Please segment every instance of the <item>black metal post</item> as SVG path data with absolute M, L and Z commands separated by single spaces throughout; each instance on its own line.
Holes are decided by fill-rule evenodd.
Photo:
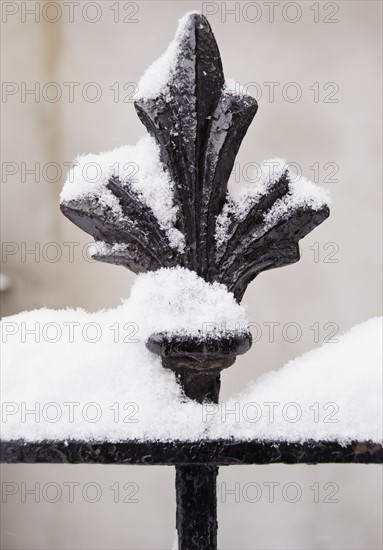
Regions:
M 176 500 L 177 504 L 176 519 L 176 524 L 178 535 L 178 550 L 215 550 L 217 546 L 217 510 L 216 481 L 218 473 L 218 466 L 207 464 L 202 465 L 176 465 Z
M 178 550 L 215 550 L 217 546 L 217 533 L 218 532 L 216 482 L 219 467 L 211 464 L 200 464 L 196 465 L 176 465 L 176 525 L 178 536 Z M 196 400 L 201 403 L 206 402 L 218 403 L 220 387 L 220 370 L 235 361 L 231 359 L 218 361 L 210 360 L 200 361 L 178 360 L 178 363 L 184 365 L 180 368 L 173 367 L 178 380 L 188 398 Z M 190 368 L 196 363 L 201 365 L 200 369 Z M 169 366 L 169 360 L 163 359 L 163 364 Z M 185 364 L 189 363 L 189 369 Z M 217 363 L 221 365 L 217 369 Z
M 236 356 L 246 352 L 251 347 L 251 333 L 228 332 L 215 337 L 200 338 L 160 333 L 152 335 L 146 345 L 153 352 L 161 356 L 163 367 L 173 371 L 186 397 L 201 403 L 218 403 L 220 387 L 220 372 L 235 363 Z M 216 483 L 218 472 L 218 466 L 208 462 L 193 464 L 176 464 L 176 524 L 178 535 L 178 550 L 215 550 L 217 546 L 217 506 Z
M 186 397 L 201 403 L 218 403 L 220 387 L 220 372 L 235 363 L 236 356 L 247 352 L 252 341 L 250 332 L 228 332 L 223 334 L 200 337 L 163 333 L 153 334 L 146 343 L 149 350 L 161 356 L 163 367 L 173 371 Z M 176 522 L 179 550 L 215 550 L 217 546 L 217 532 L 218 528 L 217 513 L 216 481 L 219 467 L 208 462 L 193 464 L 188 463 L 176 465 L 176 499 L 177 505 Z
M 215 550 L 217 546 L 217 530 L 218 532 L 216 483 L 218 472 L 218 466 L 210 464 L 194 464 L 176 465 L 176 476 L 175 480 L 176 492 L 176 525 L 178 536 L 178 550 Z M 173 370 L 186 396 L 201 403 L 206 402 L 218 403 L 220 386 L 220 373 L 222 369 L 232 364 L 235 359 L 231 358 L 210 359 L 197 361 L 190 358 L 162 358 L 163 365 Z

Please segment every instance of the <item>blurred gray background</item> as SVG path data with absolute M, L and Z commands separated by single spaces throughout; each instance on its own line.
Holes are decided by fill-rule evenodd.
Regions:
M 226 76 L 248 85 L 248 92 L 259 100 L 259 110 L 241 148 L 231 185 L 247 179 L 251 165 L 279 155 L 298 165 L 296 169 L 329 189 L 333 199 L 331 217 L 301 243 L 302 260 L 296 265 L 262 274 L 248 289 L 243 302 L 248 306 L 250 320 L 262 328 L 261 336 L 249 353 L 223 374 L 222 399 L 238 391 L 260 375 L 320 344 L 313 328 L 316 322 L 320 341 L 380 313 L 381 297 L 381 2 L 369 1 L 311 2 L 201 2 L 155 1 L 123 2 L 2 2 L 2 23 L 2 271 L 9 279 L 9 289 L 2 293 L 2 315 L 11 315 L 26 309 L 80 307 L 92 310 L 115 306 L 128 295 L 134 276 L 125 269 L 91 262 L 85 252 L 89 238 L 59 213 L 59 195 L 69 164 L 78 153 L 105 151 L 126 143 L 133 144 L 146 132 L 136 116 L 132 101 L 137 82 L 147 66 L 164 51 L 174 34 L 179 16 L 195 9 L 207 14 L 220 48 Z M 290 549 L 381 549 L 382 510 L 381 469 L 377 466 L 322 466 L 221 467 L 219 486 L 219 549 Z M 175 530 L 174 472 L 172 468 L 7 465 L 2 468 L 2 480 L 20 484 L 79 483 L 80 493 L 71 504 L 64 495 L 57 503 L 22 501 L 19 494 L 2 503 L 1 543 L 3 549 L 163 549 L 172 547 Z M 134 482 L 139 488 L 137 503 L 127 502 L 114 502 L 111 486 Z M 89 481 L 98 483 L 103 492 L 99 502 L 89 503 L 80 491 Z M 282 489 L 286 483 L 297 483 L 303 492 L 300 502 L 286 502 Z M 243 488 L 254 481 L 263 487 L 262 497 L 256 504 L 243 496 Z M 337 502 L 326 502 L 329 481 L 338 486 Z M 269 502 L 266 482 L 280 483 L 273 502 Z M 299 324 L 301 333 L 298 339 L 287 328 L 288 323 Z M 313 486 L 317 483 L 321 489 L 319 502 L 315 502 Z M 273 340 L 269 335 L 270 322 L 277 323 Z M 235 495 L 225 495 L 225 489 L 235 489 Z

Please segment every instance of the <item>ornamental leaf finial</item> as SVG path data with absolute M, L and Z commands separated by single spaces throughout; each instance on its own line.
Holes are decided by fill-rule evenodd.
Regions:
M 293 179 L 286 163 L 279 159 L 262 163 L 260 176 L 255 184 L 243 186 L 232 197 L 228 192 L 228 182 L 239 147 L 258 108 L 256 100 L 225 83 L 219 50 L 208 21 L 203 15 L 193 12 L 182 18 L 175 38 L 164 55 L 150 67 L 139 84 L 139 97 L 135 103 L 137 113 L 151 137 L 140 141 L 131 154 L 139 157 L 137 179 L 123 173 L 114 174 L 105 170 L 101 184 L 90 190 L 81 186 L 62 191 L 61 211 L 73 222 L 99 241 L 94 257 L 101 261 L 122 265 L 137 273 L 180 265 L 194 271 L 207 281 L 223 283 L 240 302 L 250 281 L 263 271 L 299 261 L 298 241 L 328 217 L 327 197 L 324 192 L 303 178 Z M 158 206 L 162 196 L 167 197 L 162 208 Z M 117 150 L 123 162 L 123 150 Z

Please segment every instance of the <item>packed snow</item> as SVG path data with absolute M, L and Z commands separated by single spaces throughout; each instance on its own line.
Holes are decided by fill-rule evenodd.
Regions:
M 128 439 L 191 440 L 209 438 L 266 439 L 296 441 L 311 439 L 337 440 L 345 443 L 351 439 L 381 441 L 381 360 L 382 318 L 374 318 L 355 327 L 333 344 L 326 344 L 289 363 L 279 370 L 266 374 L 241 393 L 218 405 L 200 404 L 185 398 L 172 373 L 161 366 L 160 358 L 146 349 L 145 342 L 151 334 L 161 331 L 182 332 L 203 334 L 217 327 L 221 330 L 247 329 L 246 311 L 222 285 L 206 283 L 194 273 L 182 268 L 173 268 L 138 276 L 128 299 L 115 309 L 89 313 L 79 309 L 56 310 L 42 309 L 18 314 L 2 320 L 2 370 L 1 375 L 2 409 L 2 440 L 23 439 L 30 441 L 68 439 L 120 441 Z

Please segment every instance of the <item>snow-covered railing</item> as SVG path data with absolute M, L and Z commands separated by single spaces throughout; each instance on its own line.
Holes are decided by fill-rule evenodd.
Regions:
M 322 362 L 328 379 L 336 368 L 338 387 L 337 400 L 342 402 L 348 416 L 342 424 L 330 424 L 324 428 L 305 420 L 288 432 L 280 424 L 221 424 L 217 418 L 221 371 L 233 365 L 236 356 L 249 351 L 252 337 L 240 302 L 248 284 L 262 271 L 299 261 L 298 241 L 329 217 L 327 192 L 302 178 L 291 177 L 287 163 L 279 158 L 264 162 L 258 184 L 244 186 L 228 194 L 228 182 L 239 147 L 257 110 L 257 102 L 225 81 L 218 48 L 206 17 L 190 12 L 181 21 L 175 38 L 166 52 L 147 71 L 139 84 L 140 95 L 135 109 L 150 134 L 134 146 L 122 147 L 108 153 L 79 157 L 61 194 L 61 208 L 66 217 L 95 238 L 92 254 L 95 259 L 124 266 L 140 275 L 129 299 L 119 309 L 98 313 L 98 322 L 106 326 L 133 316 L 141 330 L 135 349 L 112 345 L 111 340 L 94 348 L 54 348 L 40 344 L 38 349 L 8 345 L 10 360 L 5 359 L 3 390 L 7 401 L 65 401 L 65 393 L 80 403 L 99 388 L 105 404 L 139 401 L 147 412 L 126 432 L 107 420 L 93 426 L 82 422 L 28 426 L 17 421 L 15 410 L 6 410 L 1 461 L 22 462 L 176 465 L 178 547 L 183 550 L 212 549 L 217 547 L 216 480 L 219 465 L 244 464 L 349 462 L 374 463 L 383 461 L 378 427 L 370 421 L 374 400 L 363 400 L 377 388 L 376 361 L 372 359 L 370 376 L 363 379 L 351 365 L 346 350 L 352 340 L 355 347 L 365 328 L 348 337 L 333 365 L 331 355 L 307 357 L 304 378 L 299 360 L 250 389 L 243 402 L 254 402 L 253 394 L 263 396 L 265 402 L 280 394 L 303 402 L 309 390 L 313 402 L 316 394 L 331 400 L 318 381 L 318 364 Z M 27 384 L 29 373 L 23 370 L 23 358 L 38 353 L 40 366 L 55 364 L 50 379 L 57 384 Z M 95 184 L 84 178 L 84 165 L 96 160 L 102 175 Z M 46 316 L 62 323 L 69 313 L 44 311 L 28 314 L 35 319 Z M 378 332 L 381 324 L 375 319 L 369 326 L 369 332 Z M 125 167 L 134 162 L 140 169 L 133 176 Z M 80 311 L 72 312 L 80 322 L 91 316 Z M 215 328 L 205 333 L 200 326 L 210 320 Z M 351 376 L 355 377 L 355 385 L 343 384 Z

